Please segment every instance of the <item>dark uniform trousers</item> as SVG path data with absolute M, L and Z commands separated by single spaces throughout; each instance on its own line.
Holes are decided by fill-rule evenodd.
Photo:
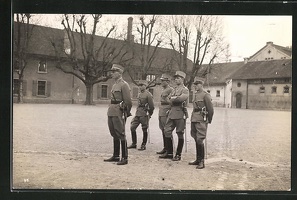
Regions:
M 173 154 L 173 150 L 172 139 L 173 139 L 172 134 L 173 130 L 176 129 L 176 133 L 178 136 L 179 142 L 178 140 L 178 145 L 176 150 L 176 154 L 179 155 L 181 155 L 183 146 L 184 144 L 184 137 L 185 119 L 172 119 L 168 118 L 165 125 L 164 132 L 167 149 L 167 153 L 169 154 Z
M 126 146 L 127 146 L 125 132 L 125 121 L 122 117 L 118 116 L 108 116 L 108 125 L 110 133 L 113 138 L 114 150 L 113 156 L 115 157 L 119 157 L 120 149 L 120 144 L 121 142 L 122 152 L 122 158 L 127 158 L 128 156 L 128 152 Z
M 143 132 L 143 140 L 142 144 L 146 145 L 145 144 L 147 143 L 148 131 L 147 133 L 148 125 L 148 116 L 135 116 L 131 122 L 130 128 L 132 135 L 132 143 L 135 144 L 137 143 L 137 138 L 136 131 L 137 127 L 141 124 Z

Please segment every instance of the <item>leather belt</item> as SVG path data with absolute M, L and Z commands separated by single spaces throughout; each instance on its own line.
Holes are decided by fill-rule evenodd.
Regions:
M 182 106 L 182 103 L 172 103 L 173 106 Z
M 111 104 L 120 104 L 122 102 L 120 101 L 111 101 Z
M 196 108 L 192 111 L 195 112 L 201 112 L 202 110 L 203 109 Z
M 169 103 L 161 102 L 161 105 L 171 105 Z

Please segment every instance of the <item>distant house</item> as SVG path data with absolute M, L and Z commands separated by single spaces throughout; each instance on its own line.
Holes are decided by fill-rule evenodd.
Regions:
M 211 73 L 207 75 L 207 80 L 204 87 L 211 94 L 214 106 L 220 106 L 229 108 L 260 109 L 268 109 L 287 110 L 291 109 L 292 65 L 292 61 L 291 57 L 292 53 L 290 49 L 288 48 L 275 45 L 271 42 L 267 42 L 266 46 L 250 57 L 245 59 L 244 62 L 236 62 L 213 64 Z
M 36 25 L 33 30 L 32 38 L 29 44 L 28 55 L 28 64 L 24 73 L 24 82 L 23 86 L 24 102 L 41 103 L 77 103 L 84 102 L 86 95 L 86 89 L 82 81 L 72 75 L 63 73 L 63 72 L 55 67 L 56 63 L 56 58 L 54 50 L 50 41 L 59 41 L 58 46 L 67 52 L 67 46 L 69 46 L 69 40 L 65 31 L 61 29 L 50 28 Z M 129 24 L 128 29 L 127 40 L 121 40 L 108 38 L 107 43 L 119 48 L 123 46 L 128 49 L 130 53 L 134 52 L 135 58 L 129 67 L 130 68 L 129 73 L 126 69 L 123 75 L 124 79 L 130 84 L 131 91 L 133 99 L 136 99 L 138 92 L 138 87 L 132 83 L 130 76 L 135 80 L 140 80 L 142 76 L 141 65 L 139 54 L 141 48 L 140 44 L 134 43 L 133 37 L 131 34 L 132 19 L 128 19 Z M 150 81 L 154 79 L 162 73 L 166 72 L 172 75 L 178 68 L 177 63 L 173 60 L 176 56 L 177 52 L 171 49 L 163 48 L 158 48 L 151 68 L 146 80 Z M 94 85 L 93 97 L 94 102 L 97 103 L 107 102 L 110 97 L 110 91 L 113 84 L 113 79 Z M 161 90 L 161 86 L 157 86 L 149 90 L 153 93 L 155 101 L 158 102 L 160 97 Z M 13 93 L 15 99 L 18 89 L 18 77 L 15 70 L 13 76 Z M 98 47 L 105 37 L 96 36 L 94 45 Z M 192 65 L 192 61 L 188 59 L 187 61 L 189 65 Z M 152 51 L 154 47 L 150 50 Z
M 223 107 L 227 107 L 227 108 L 231 107 L 232 103 L 231 99 L 232 83 L 232 79 L 230 79 L 230 75 L 241 68 L 244 64 L 244 62 L 232 62 L 228 63 L 220 63 L 214 64 L 211 66 L 211 70 L 209 74 L 207 74 L 206 79 L 206 81 L 204 87 L 206 91 L 210 93 L 214 106 Z
M 267 61 L 249 62 L 242 67 L 229 77 L 232 79 L 232 107 L 237 108 L 260 109 L 282 109 L 287 110 L 291 108 L 292 82 L 292 59 L 287 59 L 285 60 L 273 60 Z
M 278 45 L 273 44 L 273 42 L 269 41 L 271 42 L 267 42 L 266 45 L 253 55 L 251 57 L 244 59 L 248 62 L 259 61 L 279 60 L 287 59 L 291 59 L 292 57 L 292 51 L 291 49 L 287 47 L 283 47 Z

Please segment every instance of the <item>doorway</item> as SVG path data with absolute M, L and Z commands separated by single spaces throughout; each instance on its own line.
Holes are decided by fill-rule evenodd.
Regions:
M 236 96 L 236 108 L 241 108 L 242 100 L 242 94 L 241 93 L 237 93 Z

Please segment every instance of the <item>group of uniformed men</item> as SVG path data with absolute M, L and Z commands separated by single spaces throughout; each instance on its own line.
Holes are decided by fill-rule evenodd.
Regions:
M 103 161 L 108 162 L 117 162 L 117 165 L 123 165 L 128 164 L 128 149 L 137 148 L 137 138 L 136 129 L 141 123 L 143 134 L 143 140 L 139 150 L 146 150 L 146 145 L 148 137 L 148 131 L 149 121 L 154 111 L 153 95 L 147 89 L 148 83 L 144 80 L 137 82 L 140 90 L 138 97 L 138 104 L 134 118 L 132 119 L 130 128 L 132 139 L 132 144 L 128 147 L 125 132 L 125 125 L 127 117 L 131 116 L 131 110 L 132 104 L 130 88 L 127 82 L 123 80 L 122 75 L 124 68 L 118 64 L 113 64 L 111 71 L 111 75 L 115 82 L 111 91 L 111 102 L 108 109 L 108 125 L 110 133 L 113 138 L 113 156 Z M 161 79 L 161 85 L 163 89 L 161 95 L 161 100 L 159 108 L 159 128 L 161 129 L 163 140 L 163 149 L 157 153 L 161 159 L 170 159 L 173 161 L 177 161 L 181 160 L 181 155 L 184 144 L 184 133 L 186 125 L 186 119 L 188 118 L 187 105 L 189 94 L 188 88 L 184 86 L 185 73 L 181 71 L 176 71 L 174 78 L 176 86 L 173 89 L 169 84 L 171 80 L 170 76 L 166 74 L 162 74 Z M 193 96 L 193 110 L 191 116 L 191 135 L 194 139 L 196 144 L 196 160 L 188 163 L 191 165 L 197 165 L 196 169 L 201 169 L 205 167 L 204 161 L 205 153 L 204 141 L 206 137 L 208 124 L 211 123 L 214 112 L 211 97 L 203 88 L 204 78 L 200 77 L 195 77 L 193 84 L 195 92 Z M 175 156 L 173 156 L 173 146 L 172 133 L 175 128 L 178 140 Z M 120 148 L 122 154 L 120 160 Z

